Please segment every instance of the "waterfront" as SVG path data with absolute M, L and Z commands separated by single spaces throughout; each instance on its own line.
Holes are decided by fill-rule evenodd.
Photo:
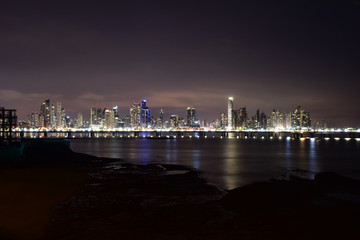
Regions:
M 312 179 L 317 172 L 335 172 L 342 175 L 359 178 L 360 174 L 360 141 L 355 140 L 335 139 L 326 140 L 322 139 L 233 139 L 150 139 L 91 138 L 93 139 L 71 139 L 71 147 L 74 151 L 102 157 L 119 158 L 129 162 L 138 164 L 159 163 L 184 165 L 198 169 L 203 172 L 203 176 L 210 182 L 225 189 L 232 189 L 247 184 L 272 178 L 285 178 L 292 174 Z

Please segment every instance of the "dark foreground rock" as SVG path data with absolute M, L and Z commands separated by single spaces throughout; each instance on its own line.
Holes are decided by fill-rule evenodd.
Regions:
M 360 214 L 360 182 L 331 173 L 317 174 L 314 180 L 307 180 L 293 176 L 288 180 L 274 180 L 256 183 L 228 191 L 224 191 L 207 183 L 198 170 L 183 166 L 160 164 L 138 165 L 107 159 L 103 159 L 75 153 L 61 143 L 34 142 L 27 150 L 21 165 L 26 166 L 25 170 L 2 169 L 1 176 L 9 176 L 0 181 L 3 193 L 16 194 L 7 198 L 25 198 L 23 214 L 27 213 L 27 220 L 17 211 L 19 215 L 13 219 L 13 224 L 1 224 L 8 222 L 8 218 L 4 216 L 0 218 L 0 239 L 12 239 L 16 237 L 23 239 L 62 239 L 66 240 L 91 239 L 173 239 L 205 240 L 214 239 L 336 239 L 360 239 L 360 231 L 358 225 Z M 30 228 L 33 214 L 37 215 L 38 209 L 42 209 L 42 217 L 38 223 L 33 223 L 34 231 Z M 14 215 L 10 207 L 0 206 L 10 216 Z M 14 229 L 23 230 L 24 234 L 15 234 Z M 24 227 L 16 226 L 20 218 Z M 12 204 L 13 208 L 19 208 L 17 204 Z M 23 190 L 14 192 L 20 186 Z M 49 211 L 50 221 L 46 220 Z
M 360 239 L 358 220 L 360 216 L 360 182 L 330 173 L 318 174 L 314 181 L 294 177 L 289 180 L 274 180 L 252 184 L 226 192 L 208 184 L 200 177 L 198 171 L 181 166 L 171 165 L 137 165 L 120 164 L 92 172 L 92 180 L 81 193 L 59 206 L 45 235 L 44 239 Z

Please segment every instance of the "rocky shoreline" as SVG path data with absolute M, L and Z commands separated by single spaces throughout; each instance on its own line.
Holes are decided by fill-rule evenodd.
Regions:
M 82 192 L 68 201 L 58 206 L 57 212 L 47 232 L 47 239 L 118 239 L 120 235 L 122 239 L 360 239 L 357 220 L 360 215 L 360 183 L 354 180 L 328 173 L 318 174 L 314 180 L 295 178 L 288 180 L 274 180 L 252 184 L 229 191 L 224 191 L 209 185 L 201 178 L 196 170 L 174 165 L 143 165 L 122 164 L 120 168 L 97 172 Z M 186 171 L 186 173 L 166 175 L 172 171 Z
M 72 196 L 56 204 L 52 210 L 49 220 L 41 234 L 24 236 L 3 234 L 2 239 L 11 239 L 15 236 L 22 239 L 163 239 L 330 239 L 360 239 L 360 231 L 358 227 L 358 220 L 360 216 L 360 182 L 331 173 L 318 173 L 313 181 L 291 176 L 289 180 L 271 180 L 248 185 L 228 191 L 209 184 L 202 178 L 198 170 L 183 166 L 162 164 L 136 165 L 119 160 L 103 159 L 75 153 L 63 149 L 51 164 L 55 168 L 65 165 L 86 173 L 88 179 Z M 46 157 L 42 157 L 36 151 L 28 153 L 28 161 L 32 162 L 30 170 L 36 166 L 45 164 Z

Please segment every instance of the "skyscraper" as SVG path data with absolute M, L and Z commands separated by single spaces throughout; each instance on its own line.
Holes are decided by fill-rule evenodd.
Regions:
M 49 99 L 45 99 L 41 106 L 40 111 L 40 113 L 43 117 L 43 127 L 48 128 L 50 127 L 51 120 L 50 119 L 50 101 Z
M 159 127 L 162 128 L 164 127 L 164 113 L 162 108 L 160 111 L 159 117 L 160 121 L 160 123 Z
M 103 127 L 107 129 L 110 129 L 115 127 L 115 120 L 114 111 L 111 109 L 105 109 L 104 112 L 104 123 Z
M 114 124 L 115 129 L 116 128 L 120 127 L 120 124 L 121 120 L 119 115 L 118 106 L 113 107 L 112 109 L 114 113 L 114 122 L 115 120 Z
M 65 108 L 62 107 L 61 110 L 61 123 L 62 127 L 68 127 L 67 122 L 68 118 L 66 116 Z
M 132 106 L 130 108 L 130 127 L 133 128 L 138 128 L 140 126 L 140 122 L 141 108 L 139 103 L 135 102 L 134 102 Z
M 57 102 L 56 117 L 56 127 L 63 127 L 62 122 L 62 107 L 61 102 Z
M 228 102 L 228 124 L 227 128 L 230 130 L 234 129 L 233 128 L 233 117 L 232 119 L 233 111 L 233 97 L 229 97 Z
M 195 108 L 188 107 L 187 110 L 187 126 L 190 127 L 195 127 L 196 116 L 196 112 Z
M 311 127 L 311 122 L 310 113 L 301 108 L 301 106 L 299 106 L 292 112 L 291 113 L 291 127 L 297 129 L 306 128 L 310 129 Z
M 222 129 L 226 129 L 227 127 L 228 122 L 227 115 L 225 113 L 221 113 L 220 118 L 220 126 Z
M 56 126 L 56 114 L 55 105 L 53 104 L 51 104 L 50 115 L 50 126 L 53 128 L 57 127 Z
M 171 115 L 170 120 L 170 128 L 177 128 L 179 125 L 179 116 L 177 115 Z
M 81 128 L 82 128 L 84 124 L 83 123 L 83 117 L 82 113 L 78 113 L 76 123 L 76 127 Z
M 145 100 L 144 99 L 141 103 L 141 115 L 140 119 L 141 127 L 146 128 L 147 128 L 150 122 L 150 112 L 147 106 L 146 105 L 147 101 Z
M 270 117 L 270 127 L 274 128 L 275 129 L 281 129 L 285 128 L 285 121 L 283 113 L 282 114 L 279 110 L 273 109 L 273 110 Z
M 101 127 L 102 119 L 102 109 L 100 108 L 93 108 L 91 109 L 90 118 L 90 127 L 93 128 L 99 128 Z

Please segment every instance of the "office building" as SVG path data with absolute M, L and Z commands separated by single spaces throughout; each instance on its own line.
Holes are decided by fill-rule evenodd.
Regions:
M 233 97 L 229 97 L 228 102 L 228 123 L 227 127 L 230 131 L 231 130 L 234 128 L 233 123 Z
M 42 122 L 43 120 L 42 126 L 46 128 L 49 128 L 51 123 L 50 116 L 50 101 L 49 99 L 45 99 L 41 106 L 40 111 L 41 116 L 42 114 Z
M 187 109 L 187 121 L 186 123 L 187 127 L 197 127 L 196 123 L 195 125 L 196 119 L 196 112 L 195 108 L 189 107 Z
M 140 121 L 141 111 L 141 107 L 139 103 L 135 102 L 134 102 L 132 106 L 130 108 L 130 127 L 135 129 L 140 127 Z
M 170 120 L 170 128 L 173 128 L 174 129 L 179 127 L 179 116 L 177 115 L 171 115 Z
M 102 126 L 102 120 L 103 116 L 102 109 L 100 108 L 93 108 L 91 109 L 90 118 L 90 126 L 92 129 L 97 128 L 101 128 Z
M 296 129 L 300 129 L 304 128 L 309 129 L 311 128 L 311 122 L 310 113 L 301 108 L 301 106 L 299 106 L 292 112 L 291 113 L 291 128 Z
M 150 123 L 150 112 L 147 106 L 146 107 L 147 101 L 145 100 L 144 99 L 141 103 L 141 110 L 140 123 L 142 128 L 146 128 L 149 127 Z

